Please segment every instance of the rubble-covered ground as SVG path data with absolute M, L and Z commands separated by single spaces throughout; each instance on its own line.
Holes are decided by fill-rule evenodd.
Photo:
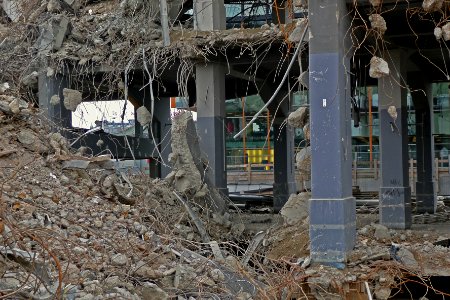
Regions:
M 410 276 L 425 278 L 429 276 L 450 276 L 450 252 L 448 246 L 449 231 L 411 230 L 402 231 L 390 230 L 376 223 L 377 214 L 358 214 L 358 244 L 350 256 L 347 268 L 343 270 L 311 264 L 309 257 L 307 202 L 309 195 L 305 193 L 292 197 L 279 215 L 250 213 L 232 209 L 220 213 L 204 205 L 212 195 L 199 184 L 195 190 L 186 190 L 182 179 L 186 166 L 178 166 L 181 160 L 193 165 L 185 154 L 173 159 L 175 174 L 166 180 L 151 179 L 144 175 L 128 174 L 117 172 L 110 156 L 90 157 L 84 149 L 69 149 L 67 141 L 59 133 L 51 133 L 37 110 L 11 96 L 0 95 L 0 187 L 1 193 L 0 294 L 9 299 L 213 299 L 341 299 L 353 293 L 366 294 L 365 281 L 376 299 L 385 299 Z M 448 216 L 449 208 L 440 203 L 441 216 Z M 424 278 L 423 284 L 431 286 Z M 178 128 L 176 118 L 174 128 Z

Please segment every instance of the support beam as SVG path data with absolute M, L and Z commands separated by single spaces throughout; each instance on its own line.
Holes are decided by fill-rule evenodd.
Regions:
M 277 118 L 273 126 L 274 130 L 274 178 L 273 193 L 274 197 L 273 201 L 274 209 L 278 213 L 287 201 L 290 195 L 296 193 L 295 169 L 294 132 L 293 128 L 287 124 L 283 125 L 282 122 L 285 119 Z
M 434 158 L 434 143 L 432 134 L 433 130 L 433 113 L 432 104 L 433 106 L 431 84 L 426 84 L 421 73 L 408 74 L 408 82 L 415 108 L 416 126 L 416 149 L 417 171 L 416 193 L 417 213 L 436 213 L 437 197 L 435 187 L 435 181 L 433 180 Z
M 352 168 L 350 87 L 348 77 L 350 44 L 348 40 L 348 30 L 349 26 L 347 9 L 344 1 L 324 0 L 309 2 L 310 29 L 311 35 L 309 46 L 310 56 L 310 87 L 309 91 L 310 101 L 312 168 L 311 184 L 312 192 L 312 197 L 310 201 L 310 248 L 312 261 L 344 268 L 348 254 L 354 248 L 356 235 L 356 213 L 355 200 L 352 196 Z
M 199 137 L 200 148 L 204 153 L 208 163 L 206 175 L 206 181 L 211 187 L 215 187 L 225 194 L 228 194 L 226 172 L 225 149 L 225 87 L 225 68 L 217 64 L 210 64 L 206 65 L 196 65 L 196 88 L 197 100 L 196 104 L 197 108 L 197 129 Z
M 47 77 L 45 72 L 40 72 L 38 79 L 39 108 L 43 112 L 45 117 L 55 126 L 54 130 L 60 131 L 64 128 L 72 128 L 72 115 L 71 111 L 67 110 L 64 105 L 63 89 L 68 88 L 69 84 L 68 77 L 61 74 L 56 74 L 50 77 Z M 51 102 L 52 97 L 56 95 L 59 97 L 59 103 L 53 104 Z
M 409 180 L 407 114 L 407 101 L 406 78 L 404 55 L 400 50 L 393 50 L 385 55 L 391 74 L 390 76 L 381 78 L 378 82 L 380 127 L 381 180 L 380 197 L 380 223 L 390 228 L 405 229 L 411 227 L 411 189 L 409 184 Z
M 170 98 L 161 98 L 156 100 L 155 105 L 155 117 L 157 117 L 160 123 L 159 130 L 161 131 L 158 133 L 160 140 L 159 149 L 162 157 L 161 166 L 161 178 L 165 178 L 171 171 L 170 165 L 168 161 L 169 154 L 172 152 L 171 143 L 171 126 L 170 103 Z
M 202 31 L 221 30 L 226 28 L 226 16 L 225 11 L 224 0 L 194 0 L 194 29 Z

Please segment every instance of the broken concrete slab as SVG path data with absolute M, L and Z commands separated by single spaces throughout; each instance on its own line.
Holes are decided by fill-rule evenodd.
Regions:
M 62 15 L 60 15 L 50 20 L 45 24 L 40 27 L 41 34 L 36 43 L 37 48 L 39 49 L 39 54 L 43 55 L 50 53 L 48 52 L 60 50 L 66 37 L 69 32 L 70 19 Z

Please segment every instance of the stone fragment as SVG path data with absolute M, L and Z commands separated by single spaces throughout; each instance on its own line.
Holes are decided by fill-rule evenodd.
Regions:
M 53 18 L 46 23 L 40 26 L 41 34 L 37 42 L 37 47 L 41 55 L 46 54 L 54 50 L 58 50 L 61 48 L 66 36 L 69 32 L 69 28 L 70 20 L 66 17 L 61 15 L 57 18 Z
M 374 237 L 379 240 L 389 240 L 391 237 L 391 233 L 390 235 L 389 230 L 386 226 L 379 224 L 373 224 L 373 226 L 375 229 Z
M 296 26 L 289 36 L 288 39 L 290 42 L 295 43 L 306 42 L 308 41 L 307 38 L 309 35 L 307 34 L 306 33 L 303 41 L 301 40 L 304 32 L 308 25 L 308 23 L 307 19 L 303 18 L 297 21 Z
M 60 11 L 61 11 L 61 5 L 59 1 L 60 0 L 49 0 L 49 2 L 47 4 L 47 11 L 51 13 L 56 13 Z
M 450 40 L 450 22 L 446 23 L 442 28 L 442 36 L 445 41 L 446 41 Z
M 404 247 L 401 247 L 396 254 L 401 263 L 407 267 L 412 269 L 416 269 L 420 266 L 419 265 L 415 258 L 413 253 Z
M 117 254 L 116 254 L 111 257 L 111 261 L 112 265 L 117 266 L 123 266 L 127 265 L 128 261 L 128 257 L 126 255 L 119 253 Z
M 3 82 L 5 83 L 0 84 L 0 93 L 4 93 L 5 92 L 10 88 L 10 86 L 8 82 Z
M 310 124 L 308 122 L 303 128 L 304 137 L 308 142 L 311 138 Z
M 434 12 L 439 10 L 443 8 L 442 7 L 444 2 L 444 0 L 424 0 L 422 5 L 423 9 L 427 12 Z
M 63 91 L 64 102 L 64 106 L 69 110 L 74 112 L 82 101 L 82 93 L 76 90 L 64 88 Z
M 299 76 L 299 83 L 305 87 L 305 88 L 309 88 L 309 71 L 306 71 L 302 72 Z
M 387 62 L 383 59 L 375 56 L 371 58 L 370 63 L 369 76 L 373 78 L 381 78 L 389 75 L 390 73 L 389 67 Z
M 50 104 L 54 106 L 60 103 L 60 99 L 59 95 L 53 95 L 50 100 Z
M 307 107 L 300 107 L 295 111 L 289 114 L 288 119 L 288 123 L 293 127 L 299 128 L 303 128 L 306 124 L 308 122 L 309 116 L 309 111 Z
M 145 106 L 140 106 L 136 111 L 136 118 L 139 123 L 143 126 L 149 125 L 151 121 L 151 114 Z
M 48 151 L 48 149 L 41 141 L 36 135 L 34 132 L 28 129 L 23 129 L 18 133 L 17 137 L 19 142 L 23 144 L 25 148 L 41 153 Z
M 22 15 L 22 1 L 18 0 L 3 0 L 1 3 L 3 10 L 6 14 L 13 22 L 17 22 Z
M 394 106 L 389 106 L 387 111 L 389 115 L 390 115 L 394 122 L 395 122 L 398 116 L 396 107 Z
M 281 210 L 280 213 L 282 215 L 285 225 L 294 225 L 300 222 L 302 222 L 308 217 L 309 213 L 308 202 L 311 197 L 310 193 L 300 193 L 298 194 L 292 194 L 286 203 Z
M 369 0 L 369 1 L 373 7 L 379 7 L 381 4 L 382 0 Z
M 142 299 L 162 300 L 167 300 L 169 299 L 169 295 L 163 290 L 156 285 L 157 284 L 146 283 L 141 289 Z
M 34 71 L 30 74 L 29 74 L 22 78 L 21 83 L 26 86 L 31 87 L 36 86 L 38 83 L 38 72 Z
M 55 75 L 55 70 L 49 67 L 47 67 L 46 77 L 47 75 L 47 77 L 51 77 Z
M 442 38 L 443 32 L 441 28 L 440 27 L 436 27 L 434 30 L 434 34 L 436 38 L 436 40 L 440 40 Z
M 374 293 L 376 297 L 376 299 L 385 300 L 389 299 L 391 292 L 391 288 L 387 286 L 383 286 L 377 283 L 375 287 Z
M 310 178 L 311 174 L 311 148 L 309 145 L 308 147 L 301 149 L 296 155 L 296 162 L 297 168 L 300 174 L 307 180 Z
M 369 16 L 369 20 L 371 23 L 371 25 L 372 29 L 373 29 L 382 35 L 386 32 L 387 28 L 386 22 L 384 18 L 379 14 L 373 14 Z

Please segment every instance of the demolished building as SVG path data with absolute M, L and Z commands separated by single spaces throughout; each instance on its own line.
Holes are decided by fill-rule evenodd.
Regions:
M 221 0 L 153 1 L 1 0 L 0 35 L 0 120 L 2 124 L 1 173 L 3 277 L 0 282 L 3 296 L 43 299 L 57 297 L 69 299 L 252 299 L 330 299 L 372 294 L 378 299 L 386 299 L 404 291 L 404 278 L 419 278 L 426 287 L 439 285 L 432 277 L 449 277 L 449 208 L 437 201 L 433 162 L 430 85 L 433 81 L 449 81 L 446 66 L 450 59 L 440 51 L 447 43 L 445 16 L 449 4 L 442 1 L 225 1 Z M 224 129 L 225 99 L 260 94 L 272 116 L 275 137 L 274 186 L 274 210 L 282 215 L 254 217 L 228 212 Z M 381 179 L 378 214 L 358 215 L 352 188 L 351 121 L 355 74 L 362 74 L 378 88 L 380 116 Z M 72 127 L 72 112 L 84 101 L 106 101 L 128 99 L 136 112 L 135 136 L 117 136 L 98 130 L 80 130 Z M 413 205 L 408 174 L 406 92 L 410 91 L 416 110 L 417 176 L 415 201 Z M 115 171 L 111 159 L 155 159 L 160 181 Z M 311 177 L 311 194 L 296 192 L 293 126 L 304 128 L 310 146 L 297 156 L 305 177 Z M 195 130 L 189 111 L 176 117 L 170 115 L 169 97 L 188 98 L 189 106 L 198 113 Z M 296 89 L 308 89 L 310 105 L 293 115 L 289 95 Z M 419 217 L 440 216 L 444 229 L 410 228 Z M 248 28 L 249 11 L 257 11 L 261 6 L 266 19 L 252 19 L 257 28 Z M 227 17 L 226 6 L 239 2 L 239 16 Z M 448 288 L 432 288 L 437 295 L 448 295 Z M 424 22 L 422 17 L 430 15 L 441 22 Z

